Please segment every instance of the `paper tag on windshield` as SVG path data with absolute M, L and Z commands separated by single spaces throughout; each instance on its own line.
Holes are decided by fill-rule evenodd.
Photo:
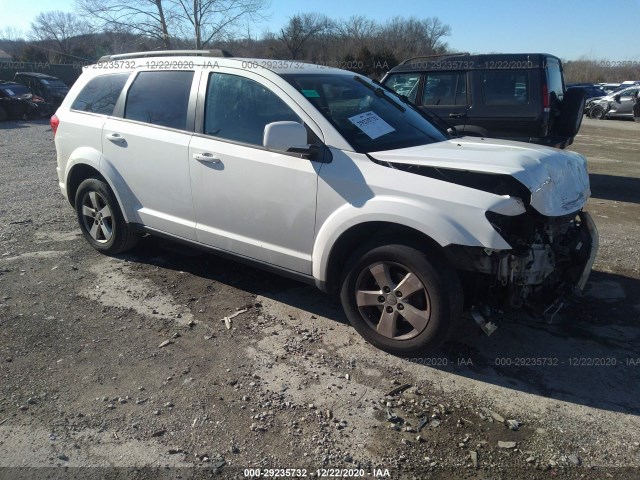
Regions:
M 392 132 L 396 130 L 375 113 L 370 111 L 349 118 L 349 120 L 372 139 L 374 139 Z

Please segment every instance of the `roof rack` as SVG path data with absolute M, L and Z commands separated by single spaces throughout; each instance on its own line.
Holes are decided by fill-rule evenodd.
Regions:
M 468 52 L 460 52 L 458 53 L 452 53 L 433 55 L 427 55 L 412 57 L 401 62 L 400 65 L 404 65 L 411 61 L 414 61 L 418 59 L 422 59 L 442 57 L 466 56 L 468 56 L 471 54 Z
M 212 49 L 210 50 L 176 50 L 154 51 L 137 52 L 102 56 L 97 62 L 98 63 L 148 57 L 182 56 L 192 56 L 215 57 L 233 57 L 230 53 L 225 50 L 219 49 Z

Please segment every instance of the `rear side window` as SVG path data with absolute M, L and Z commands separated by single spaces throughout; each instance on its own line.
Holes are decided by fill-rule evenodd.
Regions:
M 128 72 L 119 74 L 105 75 L 97 77 L 89 81 L 81 91 L 72 104 L 70 109 L 79 111 L 88 112 L 106 115 L 111 115 L 122 90 L 129 76 Z
M 529 72 L 525 70 L 501 70 L 499 71 L 486 71 L 482 73 L 482 91 L 484 104 L 489 106 L 506 105 L 523 105 L 529 103 Z
M 128 92 L 125 110 L 124 118 L 176 129 L 187 130 L 187 118 L 189 99 L 194 71 L 156 71 L 154 72 L 141 72 L 135 79 Z
M 265 126 L 270 123 L 278 121 L 293 121 L 302 123 L 299 117 L 274 93 L 259 83 L 244 77 L 228 74 L 210 74 L 205 107 L 205 134 L 238 142 L 262 146 Z
M 425 78 L 425 83 L 422 101 L 422 105 L 439 106 L 466 105 L 466 77 L 464 73 L 428 73 Z

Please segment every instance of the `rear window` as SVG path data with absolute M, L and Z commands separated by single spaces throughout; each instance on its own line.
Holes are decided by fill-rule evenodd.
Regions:
M 111 115 L 122 90 L 129 76 L 128 72 L 119 74 L 105 75 L 97 77 L 89 81 L 79 94 L 72 104 L 71 109 L 84 112 L 88 112 L 106 115 Z
M 158 71 L 156 72 L 141 72 L 135 79 L 128 92 L 124 118 L 166 127 L 183 130 L 187 130 L 187 118 L 189 99 L 194 71 Z
M 484 104 L 489 106 L 506 105 L 523 105 L 529 103 L 529 71 L 523 70 L 497 70 L 495 71 L 484 71 L 482 74 L 482 92 Z
M 547 72 L 548 90 L 550 95 L 553 91 L 559 100 L 562 100 L 564 95 L 564 86 L 563 77 L 561 69 L 560 64 L 557 60 L 550 58 L 547 61 Z

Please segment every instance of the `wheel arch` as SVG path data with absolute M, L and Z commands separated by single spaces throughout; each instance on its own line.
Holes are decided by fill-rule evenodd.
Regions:
M 414 228 L 405 225 L 384 221 L 368 221 L 352 226 L 341 233 L 330 249 L 324 266 L 322 280 L 319 285 L 321 289 L 330 292 L 336 292 L 340 287 L 340 280 L 343 269 L 349 258 L 358 247 L 377 238 L 389 238 L 396 242 L 412 244 L 426 250 L 444 253 L 444 248 L 428 235 Z
M 123 207 L 123 203 L 118 191 L 111 180 L 100 172 L 96 166 L 88 163 L 77 162 L 69 168 L 66 178 L 66 186 L 67 198 L 71 206 L 75 208 L 75 199 L 76 193 L 81 183 L 88 178 L 97 178 L 105 182 L 109 187 L 113 193 L 124 218 L 125 222 L 129 222 L 129 218 L 127 210 Z

